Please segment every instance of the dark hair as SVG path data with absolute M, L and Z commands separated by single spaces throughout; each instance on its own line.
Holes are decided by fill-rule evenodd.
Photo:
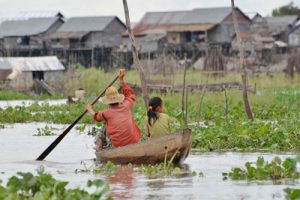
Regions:
M 151 127 L 153 125 L 158 118 L 156 110 L 156 108 L 162 105 L 162 99 L 159 97 L 154 97 L 152 98 L 151 98 L 148 104 L 148 110 L 147 114 L 148 118 L 148 123 Z

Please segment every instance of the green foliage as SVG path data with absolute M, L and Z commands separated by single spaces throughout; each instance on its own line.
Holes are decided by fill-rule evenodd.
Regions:
M 287 158 L 283 161 L 278 157 L 275 157 L 270 163 L 266 161 L 265 161 L 263 157 L 258 157 L 258 158 L 255 164 L 248 162 L 246 162 L 245 167 L 247 169 L 237 168 L 233 168 L 231 172 L 227 173 L 223 173 L 223 179 L 231 178 L 233 180 L 266 180 L 271 179 L 275 181 L 285 179 L 283 178 L 297 179 L 300 177 L 300 173 L 297 170 L 297 159 Z
M 5 127 L 5 125 L 4 124 L 0 124 L 0 129 L 4 129 Z
M 1 90 L 0 95 L 0 100 L 20 100 L 29 99 L 33 99 L 33 97 L 25 94 L 23 93 L 11 91 L 5 91 Z
M 80 133 L 84 133 L 84 132 L 86 128 L 86 124 L 81 124 L 83 125 L 77 125 L 75 128 L 75 130 L 79 132 Z
M 188 120 L 190 123 L 188 127 L 192 129 L 193 147 L 204 151 L 211 150 L 217 151 L 230 150 L 255 151 L 261 150 L 276 151 L 294 151 L 298 152 L 300 149 L 300 117 L 300 84 L 299 77 L 296 75 L 293 83 L 287 81 L 282 73 L 274 74 L 274 78 L 270 78 L 262 74 L 255 76 L 249 76 L 249 85 L 257 84 L 258 94 L 249 94 L 251 106 L 255 117 L 255 121 L 251 122 L 246 117 L 243 104 L 241 91 L 237 90 L 227 90 L 228 102 L 228 112 L 226 112 L 225 105 L 225 95 L 221 92 L 212 92 L 206 91 L 200 107 L 199 97 L 203 95 L 198 92 L 189 93 L 188 112 Z M 4 109 L 0 109 L 0 123 L 14 123 L 37 122 L 71 124 L 85 109 L 88 102 L 100 93 L 98 92 L 103 90 L 109 81 L 115 77 L 116 73 L 104 73 L 103 71 L 95 69 L 80 69 L 75 70 L 73 75 L 78 78 L 74 82 L 64 78 L 64 82 L 60 84 L 64 87 L 69 87 L 68 84 L 77 89 L 80 86 L 86 89 L 89 99 L 75 104 L 57 105 L 51 105 L 47 104 L 41 105 L 35 103 L 27 107 L 23 106 L 11 107 Z M 172 119 L 172 131 L 183 127 L 183 117 L 181 109 L 181 93 L 173 93 L 162 96 L 165 111 Z M 240 81 L 240 74 L 229 74 L 225 76 L 216 78 L 210 78 L 200 72 L 190 70 L 187 75 L 187 84 L 213 83 L 224 82 Z M 144 103 L 140 94 L 133 109 L 133 117 L 145 136 L 146 111 Z M 83 132 L 86 124 L 101 124 L 95 122 L 90 115 L 86 114 L 80 121 L 81 125 L 76 128 L 79 132 Z M 126 81 L 133 83 L 138 83 L 138 77 L 136 71 L 130 71 L 126 73 Z M 180 71 L 174 75 L 174 80 L 175 84 L 181 84 L 182 80 L 182 75 Z M 95 106 L 95 111 L 104 109 L 107 106 L 97 102 Z M 167 78 L 159 76 L 151 77 L 157 79 Z M 69 88 L 65 91 L 75 91 Z M 151 96 L 159 96 L 159 94 L 152 94 Z
M 204 177 L 205 176 L 203 172 L 199 172 L 198 176 L 199 174 L 199 177 Z
M 101 173 L 110 174 L 114 174 L 116 170 L 116 165 L 110 161 L 109 161 L 102 167 L 100 167 L 98 166 L 93 169 L 93 173 L 98 173 L 103 174 Z
M 102 180 L 98 179 L 93 181 L 89 180 L 87 183 L 87 188 L 95 188 L 95 192 L 91 193 L 83 189 L 76 188 L 74 189 L 67 189 L 68 182 L 63 181 L 59 181 L 53 178 L 51 174 L 45 173 L 44 169 L 42 168 L 38 170 L 38 175 L 36 176 L 31 173 L 18 172 L 16 176 L 12 176 L 8 181 L 6 187 L 0 185 L 0 200 L 16 200 L 25 200 L 48 199 L 75 199 L 82 200 L 80 199 L 93 200 L 97 200 L 103 198 L 107 192 L 109 188 Z
M 177 166 L 172 164 L 164 165 L 164 163 L 159 163 L 161 164 L 151 165 L 140 165 L 139 168 L 139 172 L 143 173 L 150 177 L 162 177 L 169 176 L 180 175 L 182 172 L 181 168 L 180 168 Z
M 99 133 L 99 131 L 100 127 L 93 127 L 86 133 L 89 135 L 94 136 L 98 135 L 96 134 Z
M 47 125 L 43 128 L 37 128 L 37 133 L 32 136 L 52 136 L 57 135 L 53 132 L 53 128 L 52 128 Z
M 61 105 L 49 105 L 48 103 L 41 105 L 35 103 L 29 106 L 23 106 L 9 107 L 5 109 L 0 109 L 0 122 L 12 123 L 29 122 L 45 122 L 58 123 L 69 124 L 73 122 L 85 109 L 86 103 L 83 102 L 81 103 Z M 88 115 L 85 115 L 82 120 L 83 123 L 92 122 L 92 118 Z
M 252 101 L 252 108 L 255 115 L 255 119 L 253 122 L 248 120 L 245 115 L 242 102 L 236 102 L 230 101 L 229 107 L 230 107 L 228 115 L 224 116 L 223 106 L 218 104 L 212 105 L 213 103 L 208 102 L 203 109 L 203 120 L 207 127 L 200 127 L 196 125 L 191 126 L 193 135 L 193 147 L 197 148 L 201 148 L 205 150 L 221 150 L 225 149 L 242 150 L 256 150 L 264 149 L 280 151 L 290 150 L 299 151 L 300 127 L 299 119 L 300 107 L 298 106 L 300 102 L 299 98 L 300 94 L 294 94 L 287 90 L 285 94 L 279 92 L 269 97 L 262 96 L 261 98 L 267 98 L 268 102 L 263 103 Z
M 279 8 L 273 10 L 272 12 L 272 16 L 279 16 L 294 15 L 298 15 L 299 17 L 300 13 L 300 8 L 296 6 L 295 7 L 293 2 L 290 2 L 290 3 Z
M 164 163 L 160 163 L 155 165 L 143 165 L 139 166 L 139 171 L 146 174 L 151 177 L 160 177 L 165 176 L 178 175 L 182 173 L 183 172 L 182 169 L 177 166 L 173 164 L 173 160 L 176 155 L 178 152 L 177 150 L 170 159 L 171 160 L 167 160 L 167 151 L 165 155 Z M 193 172 L 192 171 L 192 176 L 194 176 Z
M 88 166 L 84 163 L 86 162 L 81 162 L 81 164 L 83 164 L 84 169 L 77 169 L 76 168 L 75 173 L 86 172 L 92 172 L 96 174 L 114 174 L 116 170 L 116 165 L 110 161 L 109 160 L 106 164 L 102 165 L 98 165 L 92 164 L 94 165 Z
M 284 189 L 284 190 L 286 194 L 286 199 L 289 200 L 299 200 L 300 198 L 300 189 L 295 189 L 288 188 Z

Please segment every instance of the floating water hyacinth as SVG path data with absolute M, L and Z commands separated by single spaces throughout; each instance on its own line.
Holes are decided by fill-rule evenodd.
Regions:
M 270 162 L 265 161 L 263 157 L 258 157 L 257 161 L 254 163 L 246 162 L 245 165 L 245 169 L 237 167 L 232 169 L 231 172 L 227 173 L 223 173 L 223 179 L 225 180 L 229 178 L 233 180 L 267 180 L 271 179 L 271 180 L 275 181 L 283 179 L 297 179 L 300 177 L 300 173 L 297 170 L 297 158 L 286 158 L 283 162 L 280 157 L 276 157 Z
M 10 177 L 5 187 L 0 185 L 0 199 L 26 199 L 30 200 L 37 199 L 72 199 L 79 200 L 83 199 L 90 200 L 96 200 L 103 199 L 105 195 L 108 191 L 109 187 L 104 181 L 100 179 L 92 180 L 87 181 L 87 188 L 93 188 L 94 192 L 88 192 L 87 190 L 78 188 L 73 189 L 67 188 L 68 182 L 64 181 L 59 181 L 55 179 L 52 175 L 45 172 L 43 168 L 39 168 L 37 176 L 30 173 L 18 172 L 17 175 Z M 109 196 L 108 199 L 112 199 Z

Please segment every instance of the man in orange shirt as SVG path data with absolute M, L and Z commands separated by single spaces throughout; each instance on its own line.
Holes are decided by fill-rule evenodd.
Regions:
M 139 142 L 141 136 L 141 132 L 133 119 L 131 110 L 135 102 L 136 98 L 134 91 L 126 83 L 124 79 L 125 75 L 125 70 L 121 69 L 119 73 L 119 79 L 122 86 L 123 94 L 119 94 L 117 90 L 114 86 L 109 87 L 105 92 L 105 96 L 103 97 L 102 102 L 109 105 L 109 108 L 105 110 L 97 112 L 94 111 L 92 105 L 87 105 L 87 111 L 93 116 L 94 120 L 99 121 L 99 122 L 104 121 L 106 125 L 106 132 L 108 136 L 111 141 L 113 147 L 119 147 Z

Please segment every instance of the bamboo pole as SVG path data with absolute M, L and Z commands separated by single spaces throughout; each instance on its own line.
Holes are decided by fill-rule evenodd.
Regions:
M 236 16 L 234 0 L 231 0 L 232 13 L 234 25 L 234 28 L 236 33 L 237 41 L 239 49 L 240 55 L 240 69 L 244 70 L 243 71 L 242 75 L 243 91 L 243 96 L 245 111 L 249 119 L 254 120 L 253 114 L 251 109 L 248 97 L 247 88 L 247 72 L 244 63 L 244 50 L 241 37 L 240 38 L 240 33 L 238 23 L 237 16 Z
M 187 59 L 185 54 L 184 56 L 184 66 L 183 81 L 182 97 L 182 114 L 185 127 L 187 127 L 187 123 L 186 114 L 187 110 L 186 109 L 186 105 L 185 100 L 186 102 L 186 97 L 184 96 L 188 95 L 186 93 L 186 80 L 187 64 Z
M 139 73 L 140 78 L 141 82 L 142 95 L 145 103 L 146 107 L 148 106 L 149 97 L 148 93 L 146 80 L 145 75 L 139 61 L 137 49 L 134 36 L 131 29 L 130 19 L 129 15 L 129 11 L 127 3 L 127 0 L 123 0 L 124 12 L 125 12 L 126 24 L 129 37 L 131 42 L 134 64 Z

